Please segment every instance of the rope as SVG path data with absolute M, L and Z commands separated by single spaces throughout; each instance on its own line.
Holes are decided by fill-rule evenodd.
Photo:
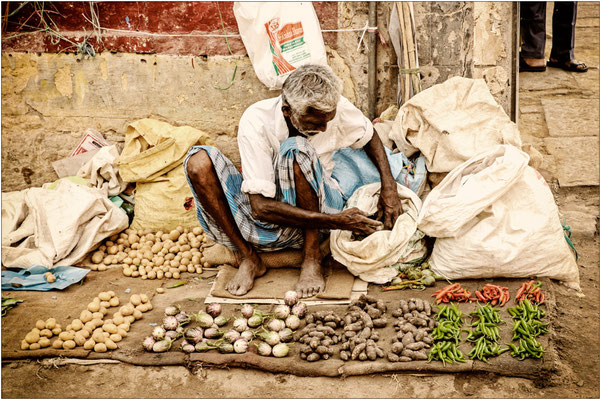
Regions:
M 564 222 L 562 223 L 562 227 L 564 231 L 564 237 L 566 241 L 574 253 L 575 254 L 576 262 L 578 259 L 578 254 L 576 249 L 574 245 L 571 240 L 571 226 L 567 225 L 566 217 L 564 215 Z

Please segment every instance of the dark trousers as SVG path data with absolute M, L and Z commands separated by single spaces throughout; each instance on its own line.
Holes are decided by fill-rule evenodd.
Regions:
M 544 59 L 546 32 L 546 2 L 521 2 L 520 6 L 521 22 L 520 20 L 522 42 L 521 57 L 530 58 Z M 574 59 L 574 52 L 575 30 L 577 11 L 577 2 L 554 2 L 552 29 L 552 49 L 550 58 L 563 62 Z

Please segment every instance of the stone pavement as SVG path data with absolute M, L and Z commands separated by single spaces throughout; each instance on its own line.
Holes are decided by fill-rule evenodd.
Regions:
M 554 68 L 548 68 L 545 73 L 524 72 L 519 75 L 519 126 L 524 144 L 531 144 L 543 154 L 543 161 L 540 171 L 554 190 L 562 216 L 566 217 L 574 235 L 584 238 L 591 238 L 598 232 L 599 208 L 599 2 L 579 2 L 575 44 L 575 58 L 586 63 L 589 67 L 589 71 L 585 73 L 568 72 Z M 552 38 L 552 17 L 553 2 L 547 4 L 547 28 L 546 59 L 550 56 Z

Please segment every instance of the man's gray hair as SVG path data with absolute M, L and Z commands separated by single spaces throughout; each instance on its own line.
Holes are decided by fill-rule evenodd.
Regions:
M 321 65 L 306 64 L 299 67 L 289 74 L 283 85 L 282 92 L 284 98 L 295 113 L 305 115 L 308 106 L 324 112 L 330 112 L 334 110 L 340 98 L 342 90 L 342 82 L 333 72 L 330 67 Z

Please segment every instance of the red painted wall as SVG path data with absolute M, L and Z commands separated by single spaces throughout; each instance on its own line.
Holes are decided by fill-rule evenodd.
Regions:
M 93 34 L 86 39 L 94 48 L 96 52 L 105 51 L 141 53 L 154 53 L 188 55 L 229 55 L 225 37 L 209 37 L 161 36 L 161 34 L 184 35 L 223 34 L 223 26 L 228 34 L 238 34 L 237 24 L 233 12 L 233 2 L 93 2 L 100 27 L 117 29 L 121 31 L 102 31 L 101 43 Z M 14 14 L 10 15 L 22 2 L 3 2 L 1 7 L 2 17 L 2 51 L 59 52 L 75 52 L 77 47 L 93 30 L 93 25 L 86 18 L 91 20 L 90 2 L 37 2 L 44 5 L 44 10 L 34 8 L 33 2 L 28 2 Z M 322 29 L 337 29 L 338 7 L 337 2 L 313 2 Z M 44 26 L 40 19 L 40 14 L 47 15 L 56 25 L 56 29 L 61 35 L 75 44 L 54 38 L 48 33 L 34 33 L 6 39 L 15 34 L 34 31 Z M 228 38 L 231 50 L 235 54 L 247 54 L 240 38 Z M 336 33 L 324 33 L 325 43 L 336 48 Z

